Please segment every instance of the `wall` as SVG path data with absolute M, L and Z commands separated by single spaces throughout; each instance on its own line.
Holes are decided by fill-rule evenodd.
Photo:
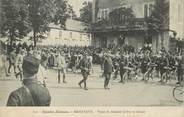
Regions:
M 147 4 L 154 4 L 154 1 L 156 0 L 99 0 L 99 6 L 98 4 L 99 9 L 107 9 L 111 10 L 118 7 L 126 5 L 130 5 L 132 8 L 137 19 L 138 18 L 144 18 L 144 5 Z M 178 35 L 184 35 L 184 12 L 183 14 L 184 8 L 184 0 L 170 0 L 170 20 L 170 29 L 173 29 L 177 31 Z M 143 46 L 144 40 L 144 36 L 143 32 L 140 34 L 136 33 L 131 35 L 128 35 L 126 41 L 127 44 L 132 45 L 136 48 L 139 48 Z M 161 44 L 162 39 L 161 34 L 157 35 L 156 33 L 154 36 L 153 34 L 152 40 L 153 50 L 156 51 L 160 50 L 162 45 Z M 163 42 L 164 46 L 168 51 L 169 49 L 169 42 L 170 44 L 169 38 L 169 34 L 166 30 L 163 35 Z M 180 15 L 181 18 L 183 22 L 182 23 L 177 21 L 180 19 L 175 19 L 179 17 L 177 4 L 182 4 L 182 15 Z M 108 35 L 107 45 L 113 42 L 113 41 L 111 40 L 115 40 L 114 42 L 117 43 L 117 40 L 115 39 L 116 35 Z M 169 2 L 169 0 L 166 0 L 166 2 Z M 96 14 L 93 14 L 93 18 L 95 15 Z M 93 0 L 95 1 L 97 0 Z M 95 7 L 94 5 L 93 7 Z M 95 19 L 94 17 L 93 19 Z M 94 12 L 94 9 L 93 10 Z M 97 41 L 97 38 L 96 39 Z
M 43 40 L 42 41 L 40 44 L 41 45 L 50 45 L 57 46 L 61 45 L 74 46 L 90 46 L 91 44 L 91 35 L 87 33 L 78 32 L 74 31 L 61 30 L 55 29 L 51 29 L 50 32 L 47 33 L 47 38 Z
M 184 0 L 170 0 L 170 28 L 171 30 L 175 30 L 177 33 L 177 38 L 184 38 L 184 11 L 183 13 L 184 9 Z

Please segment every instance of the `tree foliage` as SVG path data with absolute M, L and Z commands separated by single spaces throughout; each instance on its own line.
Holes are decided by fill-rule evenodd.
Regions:
M 29 15 L 29 19 L 33 33 L 34 46 L 35 45 L 36 47 L 36 43 L 38 39 L 38 36 L 43 34 L 44 33 L 49 30 L 48 26 L 52 20 L 52 2 L 51 2 L 48 0 L 47 1 L 43 0 L 26 0 L 27 2 Z
M 28 20 L 28 15 L 27 17 L 28 12 L 27 7 L 24 0 L 2 0 L 2 25 L 1 30 L 2 36 L 8 37 L 10 40 L 10 44 L 18 38 L 24 38 L 22 37 L 26 36 L 30 29 L 29 27 Z
M 147 38 L 149 39 L 153 33 L 157 33 L 160 34 L 161 38 L 161 46 L 163 46 L 164 40 L 164 31 L 168 31 L 169 29 L 169 2 L 168 2 L 165 0 L 156 0 L 154 6 L 153 4 L 153 9 L 151 14 L 150 17 L 146 18 L 146 22 L 148 30 L 147 33 Z
M 36 43 L 38 39 L 38 37 L 42 37 L 43 33 L 50 30 L 49 29 L 49 25 L 50 23 L 54 23 L 61 26 L 61 27 L 65 27 L 65 22 L 68 17 L 72 16 L 76 15 L 75 14 L 72 8 L 68 3 L 66 0 L 2 0 L 3 19 L 2 22 L 2 29 L 1 34 L 2 32 L 3 36 L 9 37 L 12 43 L 17 38 L 22 38 L 32 31 L 33 33 L 34 44 L 36 47 Z
M 65 28 L 65 23 L 67 19 L 67 18 L 72 17 L 76 17 L 75 12 L 73 10 L 72 6 L 70 6 L 66 0 L 54 0 L 53 2 L 54 6 L 54 10 L 53 21 L 56 25 L 60 25 L 61 28 Z
M 92 2 L 86 2 L 86 0 L 83 4 L 83 8 L 81 9 L 80 10 L 80 17 L 81 21 L 82 21 L 87 24 L 91 24 L 92 22 Z
M 149 30 L 152 31 L 159 32 L 167 29 L 168 28 L 169 18 L 169 4 L 165 1 L 167 0 L 156 0 L 155 2 L 155 6 L 154 4 L 152 12 L 150 16 L 150 18 L 149 16 L 146 20 L 148 27 Z

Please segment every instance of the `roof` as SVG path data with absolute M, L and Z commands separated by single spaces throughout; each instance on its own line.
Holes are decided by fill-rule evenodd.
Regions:
M 79 31 L 85 31 L 86 26 L 83 25 L 83 22 L 77 20 L 71 19 L 67 19 L 67 21 L 65 23 L 66 27 L 65 30 Z M 51 28 L 61 29 L 62 31 L 62 28 L 58 25 L 56 25 L 52 23 L 48 26 Z

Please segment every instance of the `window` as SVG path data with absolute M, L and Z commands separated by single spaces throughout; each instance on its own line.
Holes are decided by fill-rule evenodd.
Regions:
M 99 18 L 97 19 L 107 19 L 109 15 L 109 9 L 100 9 L 97 17 Z
M 149 4 L 149 17 L 151 15 L 154 9 L 154 5 L 153 4 Z
M 145 3 L 143 8 L 144 10 L 144 18 L 145 18 L 149 17 L 152 13 L 154 7 L 153 3 Z
M 72 32 L 70 32 L 70 38 L 72 38 Z
M 109 14 L 109 10 L 107 9 L 105 9 L 105 19 L 108 19 Z
M 144 4 L 144 17 L 147 18 L 148 16 L 148 4 Z
M 104 19 L 105 17 L 105 13 L 103 8 L 102 10 L 101 19 Z
M 102 10 L 100 9 L 97 16 L 99 20 L 100 18 L 101 20 L 101 16 Z
M 59 31 L 59 39 L 62 39 L 62 31 Z

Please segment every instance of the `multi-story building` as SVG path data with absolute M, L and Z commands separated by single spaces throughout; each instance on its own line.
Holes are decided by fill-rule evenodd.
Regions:
M 0 30 L 1 32 L 2 20 L 2 3 L 1 2 L 3 1 L 0 1 Z
M 84 23 L 77 20 L 71 19 L 67 19 L 67 21 L 65 23 L 65 29 L 61 28 L 59 25 L 50 24 L 49 26 L 50 30 L 43 35 L 44 38 L 39 38 L 37 42 L 37 45 L 42 46 L 65 46 L 63 45 L 70 46 L 83 46 L 81 47 L 87 46 L 91 46 L 91 34 L 86 31 L 86 27 L 82 24 Z M 29 45 L 34 44 L 33 40 L 30 38 L 33 38 L 33 32 L 30 32 L 25 38 L 20 41 L 16 41 L 17 45 L 19 43 L 27 43 Z M 0 41 L 8 43 L 8 38 L 0 38 Z
M 168 18 L 165 19 L 169 20 L 165 23 L 163 31 L 158 32 L 154 32 L 150 35 L 148 37 L 148 26 L 145 20 L 150 16 L 153 11 L 156 1 L 157 0 L 93 0 L 93 21 L 92 34 L 93 36 L 92 45 L 107 47 L 112 44 L 117 45 L 120 43 L 120 36 L 124 36 L 125 41 L 124 39 L 125 44 L 131 45 L 135 47 L 136 49 L 140 48 L 146 43 L 152 44 L 152 47 L 154 51 L 158 50 L 163 46 L 168 50 L 171 44 L 170 38 L 173 37 L 173 32 L 177 32 L 176 39 L 180 39 L 184 38 L 184 0 L 164 0 L 165 4 L 168 9 L 167 13 Z M 114 10 L 119 8 L 130 8 L 132 11 L 133 16 L 134 14 L 133 21 L 134 21 L 133 26 L 127 23 L 130 21 L 117 20 L 118 17 L 114 18 L 115 20 L 119 21 L 119 22 L 115 24 L 111 23 L 110 13 Z M 119 19 L 123 17 L 120 16 Z
M 46 33 L 46 39 L 43 39 L 39 41 L 38 45 L 48 45 L 59 46 L 63 45 L 70 46 L 90 46 L 91 44 L 91 34 L 86 32 L 85 30 L 85 26 L 79 21 L 71 19 L 68 19 L 66 22 L 66 28 L 64 29 L 60 28 L 60 26 L 52 24 L 50 24 L 49 29 L 50 27 L 50 31 Z

